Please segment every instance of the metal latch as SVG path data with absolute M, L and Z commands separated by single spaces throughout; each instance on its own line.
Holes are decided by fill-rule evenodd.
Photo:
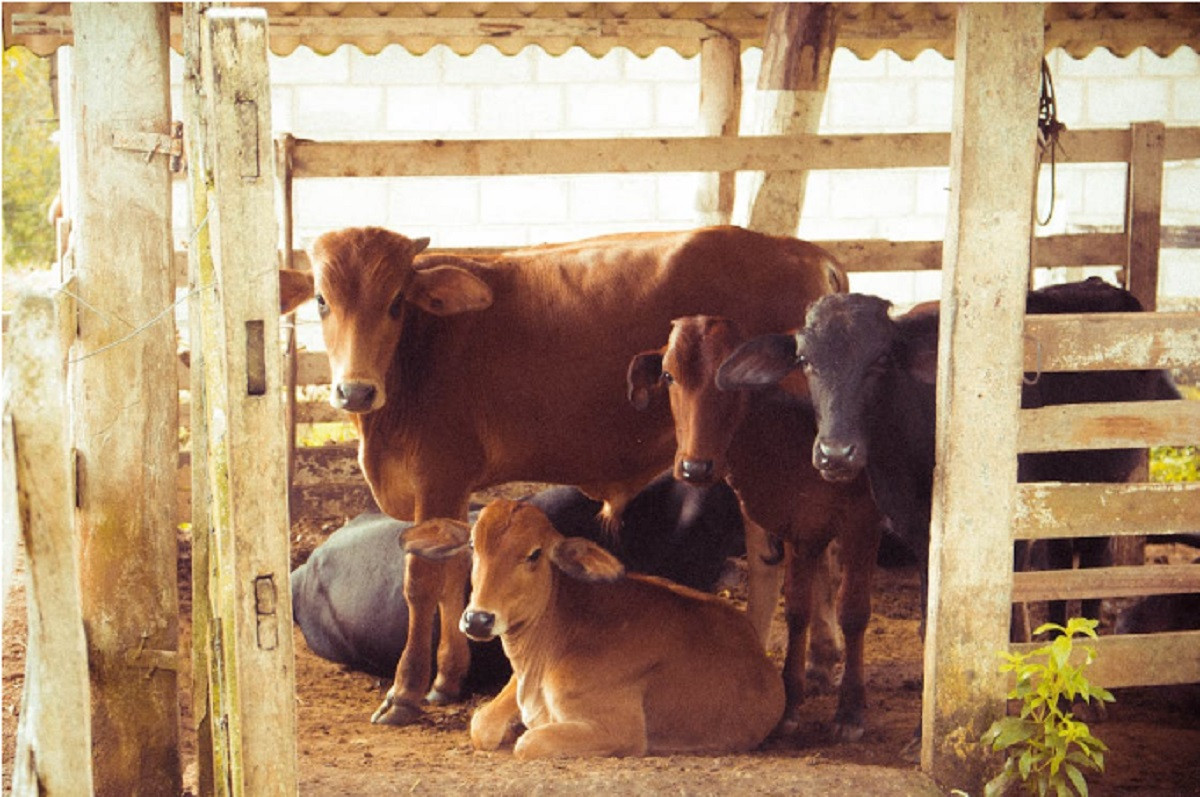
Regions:
M 119 149 L 145 153 L 145 159 L 148 164 L 157 153 L 169 157 L 169 166 L 172 172 L 180 172 L 183 168 L 183 123 L 175 120 L 172 124 L 172 135 L 149 132 L 121 130 L 114 130 L 112 134 L 112 147 Z

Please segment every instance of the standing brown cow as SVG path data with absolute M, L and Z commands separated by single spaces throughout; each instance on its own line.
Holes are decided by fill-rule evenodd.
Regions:
M 321 235 L 312 248 L 313 277 L 332 374 L 332 404 L 353 413 L 360 437 L 359 461 L 380 508 L 397 519 L 465 518 L 469 492 L 494 484 L 523 479 L 576 485 L 606 503 L 605 514 L 614 523 L 626 501 L 672 461 L 675 446 L 667 407 L 640 414 L 624 401 L 628 357 L 661 341 L 673 318 L 700 312 L 743 318 L 750 335 L 800 326 L 807 306 L 822 295 L 844 289 L 845 279 L 828 253 L 811 243 L 724 226 L 689 232 L 616 235 L 567 244 L 532 247 L 475 259 L 441 256 L 416 257 L 429 244 L 378 228 L 353 228 Z M 414 721 L 430 681 L 432 624 L 439 607 L 442 626 L 432 700 L 457 698 L 468 657 L 466 640 L 453 626 L 463 607 L 468 561 L 464 556 L 437 565 L 409 555 L 406 560 L 406 598 L 410 607 L 408 642 L 392 687 L 373 720 L 397 724 Z M 285 309 L 312 295 L 312 285 L 284 271 Z

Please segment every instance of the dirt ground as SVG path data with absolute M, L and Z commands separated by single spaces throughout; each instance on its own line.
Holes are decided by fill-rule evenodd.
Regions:
M 508 752 L 473 753 L 466 733 L 471 711 L 484 699 L 430 710 L 422 724 L 405 728 L 372 726 L 368 720 L 387 687 L 368 675 L 347 671 L 310 653 L 298 629 L 295 636 L 300 794 L 327 797 L 392 794 L 587 795 L 611 794 L 630 795 L 921 795 L 942 793 L 900 754 L 917 721 L 920 709 L 920 649 L 917 637 L 918 576 L 911 568 L 879 572 L 866 650 L 869 712 L 865 736 L 858 743 L 830 743 L 824 736 L 822 723 L 834 715 L 834 696 L 814 695 L 808 704 L 810 719 L 794 737 L 770 740 L 752 755 L 679 756 L 558 762 L 515 762 Z M 1092 728 L 1110 748 L 1105 776 L 1091 779 L 1092 795 L 1200 795 L 1200 687 L 1119 690 L 1107 721 Z M 6 603 L 3 637 L 3 789 L 8 791 L 23 678 L 25 605 L 21 588 Z M 300 522 L 293 530 L 293 565 L 299 564 L 339 523 Z M 195 788 L 195 742 L 186 733 L 192 719 L 183 705 L 185 789 Z M 186 537 L 181 537 L 180 581 L 183 616 L 191 606 L 188 582 L 190 559 Z M 782 620 L 777 618 L 773 638 L 774 658 L 781 662 Z M 181 629 L 182 660 L 187 662 L 190 628 Z M 1154 556 L 1172 554 L 1153 546 Z

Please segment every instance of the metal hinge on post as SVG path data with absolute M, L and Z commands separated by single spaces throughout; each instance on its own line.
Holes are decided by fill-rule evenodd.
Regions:
M 127 150 L 144 153 L 147 164 L 157 153 L 168 157 L 171 172 L 182 172 L 184 167 L 183 122 L 172 122 L 172 131 L 170 135 L 150 132 L 115 130 L 112 134 L 112 146 L 117 149 Z

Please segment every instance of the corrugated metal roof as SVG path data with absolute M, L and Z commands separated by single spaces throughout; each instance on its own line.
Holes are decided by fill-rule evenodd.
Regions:
M 699 51 L 702 39 L 723 36 L 738 39 L 744 48 L 760 47 L 772 3 L 579 3 L 284 3 L 259 4 L 269 12 L 271 51 L 283 56 L 304 45 L 324 55 L 347 43 L 373 54 L 394 43 L 418 55 L 441 43 L 462 55 L 488 44 L 509 55 L 534 44 L 557 56 L 575 45 L 598 57 L 615 47 L 625 47 L 643 57 L 664 46 L 689 57 Z M 1046 5 L 1046 49 L 1061 48 L 1077 59 L 1100 47 L 1123 57 L 1142 45 L 1163 57 L 1183 46 L 1195 48 L 1200 39 L 1200 3 L 1062 3 Z M 957 3 L 840 3 L 837 44 L 864 59 L 888 49 L 909 60 L 928 48 L 952 58 Z M 72 41 L 70 3 L 3 3 L 4 46 L 22 45 L 43 56 Z M 179 49 L 181 3 L 172 3 L 172 46 Z

